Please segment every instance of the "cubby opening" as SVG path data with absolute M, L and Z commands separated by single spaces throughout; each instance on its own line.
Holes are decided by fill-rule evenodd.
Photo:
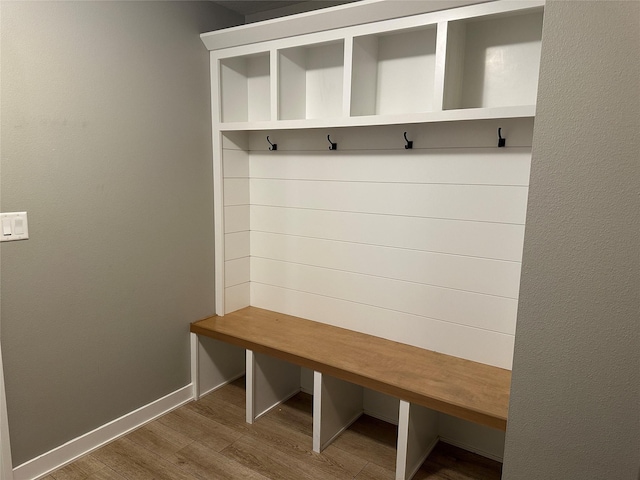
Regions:
M 379 468 L 392 472 L 396 470 L 398 432 L 398 426 L 366 414 L 360 417 L 339 437 L 335 441 L 333 445 L 341 449 L 349 451 L 354 445 L 358 445 L 360 453 L 363 459 Z
M 450 22 L 448 26 L 444 100 L 444 109 L 486 108 L 527 105 L 535 105 L 536 99 L 540 59 L 543 11 L 539 8 L 516 13 L 495 15 Z
M 220 61 L 221 107 L 221 122 L 234 122 L 263 121 L 270 120 L 271 101 L 270 90 L 270 61 L 269 52 L 224 59 Z
M 429 25 L 417 29 L 363 36 L 354 38 L 353 51 L 353 78 L 351 90 L 351 115 L 356 116 L 427 112 L 434 110 L 434 93 L 436 34 L 436 25 Z
M 248 423 L 252 423 L 258 418 L 273 408 L 301 391 L 302 372 L 300 366 L 268 355 L 247 350 L 247 391 L 246 418 Z
M 344 40 L 285 49 L 279 51 L 279 120 L 330 118 L 342 116 L 344 72 Z

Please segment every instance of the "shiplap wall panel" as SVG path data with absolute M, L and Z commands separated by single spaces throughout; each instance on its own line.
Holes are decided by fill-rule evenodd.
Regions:
M 460 291 L 418 283 L 299 264 L 265 259 L 251 256 L 251 281 L 363 304 L 373 305 L 393 311 L 411 314 L 509 334 L 515 334 L 515 316 L 518 300 L 479 294 L 467 291 Z
M 246 256 L 238 259 L 230 260 L 225 262 L 225 284 L 227 288 L 250 281 L 250 257 Z
M 358 244 L 388 246 L 401 248 L 515 261 L 520 261 L 524 236 L 524 225 L 490 223 L 413 217 L 409 217 L 342 212 L 258 206 L 252 205 L 250 209 L 252 232 L 261 232 L 339 241 Z
M 274 155 L 270 152 L 251 152 L 251 177 L 257 179 L 321 180 L 330 181 L 421 183 L 477 185 L 498 185 L 527 186 L 529 179 L 531 148 L 524 147 L 509 149 L 483 148 L 418 150 L 414 149 L 403 152 L 388 150 L 375 150 L 324 152 L 287 151 Z M 388 168 L 393 164 L 397 168 Z
M 503 368 L 511 369 L 514 336 L 500 333 L 388 310 L 376 306 L 368 305 L 251 282 L 251 301 L 254 305 L 365 333 L 386 338 L 403 343 Z
M 249 178 L 225 178 L 224 183 L 224 202 L 225 206 L 248 205 L 249 203 Z
M 519 186 L 500 186 L 443 184 L 381 183 L 309 181 L 264 179 L 250 178 L 250 194 L 252 204 L 322 210 L 342 211 L 436 218 L 523 224 L 525 219 L 528 188 Z
M 224 208 L 225 220 L 224 218 L 225 230 L 226 233 L 232 233 L 236 232 L 249 231 L 249 226 L 250 210 L 249 205 L 241 205 L 239 206 L 230 206 Z
M 224 244 L 225 314 L 250 305 L 250 291 L 249 287 L 250 275 L 250 218 L 249 205 L 250 201 L 249 192 L 250 157 L 247 149 L 248 135 L 239 133 L 231 133 L 223 136 L 223 185 L 224 223 L 225 227 Z
M 224 159 L 223 166 L 225 179 L 230 178 L 248 178 L 250 173 L 249 166 L 249 156 L 247 151 L 231 148 L 223 150 Z
M 225 261 L 232 260 L 248 256 L 250 252 L 250 231 L 243 231 L 241 232 L 229 233 L 225 235 Z
M 358 244 L 251 232 L 251 256 L 260 258 L 381 277 L 464 291 L 517 299 L 521 265 L 517 262 L 498 261 L 482 258 Z
M 230 313 L 250 305 L 250 282 L 248 282 L 225 288 L 225 313 Z
M 326 133 L 314 130 L 225 134 L 224 173 L 226 295 L 226 312 L 251 304 L 502 367 L 511 368 L 531 153 L 531 119 L 340 129 Z M 509 148 L 496 149 L 497 126 L 501 126 Z M 404 150 L 403 131 L 414 141 L 414 150 Z M 326 134 L 339 144 L 338 151 L 327 151 Z M 266 135 L 279 144 L 277 151 L 267 151 Z

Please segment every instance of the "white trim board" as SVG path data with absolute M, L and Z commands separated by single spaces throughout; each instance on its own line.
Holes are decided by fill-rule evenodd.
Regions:
M 185 404 L 193 398 L 193 387 L 191 383 L 161 398 L 139 408 L 66 443 L 27 462 L 13 469 L 13 480 L 34 480 L 42 477 L 72 462 L 82 456 L 91 452 L 157 418 Z
M 305 34 L 374 22 L 384 20 L 449 9 L 485 2 L 488 0 L 441 0 L 437 2 L 385 0 L 363 0 L 363 1 L 336 6 L 324 9 L 287 16 L 201 34 L 200 38 L 209 50 L 216 50 Z
M 0 348 L 0 480 L 11 480 L 13 479 L 10 441 L 8 423 L 4 379 L 1 346 Z

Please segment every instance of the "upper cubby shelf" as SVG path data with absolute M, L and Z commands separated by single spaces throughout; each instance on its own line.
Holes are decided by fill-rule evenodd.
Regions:
M 516 105 L 533 105 L 536 101 L 543 16 L 541 8 L 536 10 L 468 19 L 449 22 L 448 27 L 444 91 L 445 89 L 444 109 L 466 108 L 486 108 Z
M 344 40 L 333 42 L 296 47 L 279 50 L 278 54 L 279 74 L 278 90 L 279 104 L 279 120 L 332 118 L 342 116 L 342 109 L 344 70 Z
M 351 94 L 351 116 L 430 112 L 434 110 L 434 87 L 436 64 L 436 25 L 429 25 L 425 27 L 403 31 L 360 36 L 353 39 L 353 48 Z
M 271 103 L 270 88 L 270 61 L 269 52 L 229 58 L 220 61 L 220 100 L 221 117 L 223 122 L 253 122 L 270 120 L 270 107 Z
M 496 1 L 398 18 L 226 48 L 212 49 L 212 71 L 218 107 L 216 128 L 220 130 L 266 130 L 434 122 L 534 116 L 540 57 L 544 0 L 523 0 L 518 2 Z

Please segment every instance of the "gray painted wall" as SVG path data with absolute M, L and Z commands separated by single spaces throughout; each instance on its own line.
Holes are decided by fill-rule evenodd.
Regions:
M 503 478 L 507 480 L 637 480 L 640 462 L 640 162 L 640 2 L 561 2 L 549 1 L 546 8 L 536 124 L 513 373 L 513 379 Z
M 1 327 L 9 421 L 14 467 L 32 458 L 190 383 L 188 323 L 213 312 L 213 231 L 209 57 L 198 33 L 242 23 L 244 19 L 210 2 L 2 2 L 1 7 L 1 211 L 28 211 L 30 240 L 1 244 Z

